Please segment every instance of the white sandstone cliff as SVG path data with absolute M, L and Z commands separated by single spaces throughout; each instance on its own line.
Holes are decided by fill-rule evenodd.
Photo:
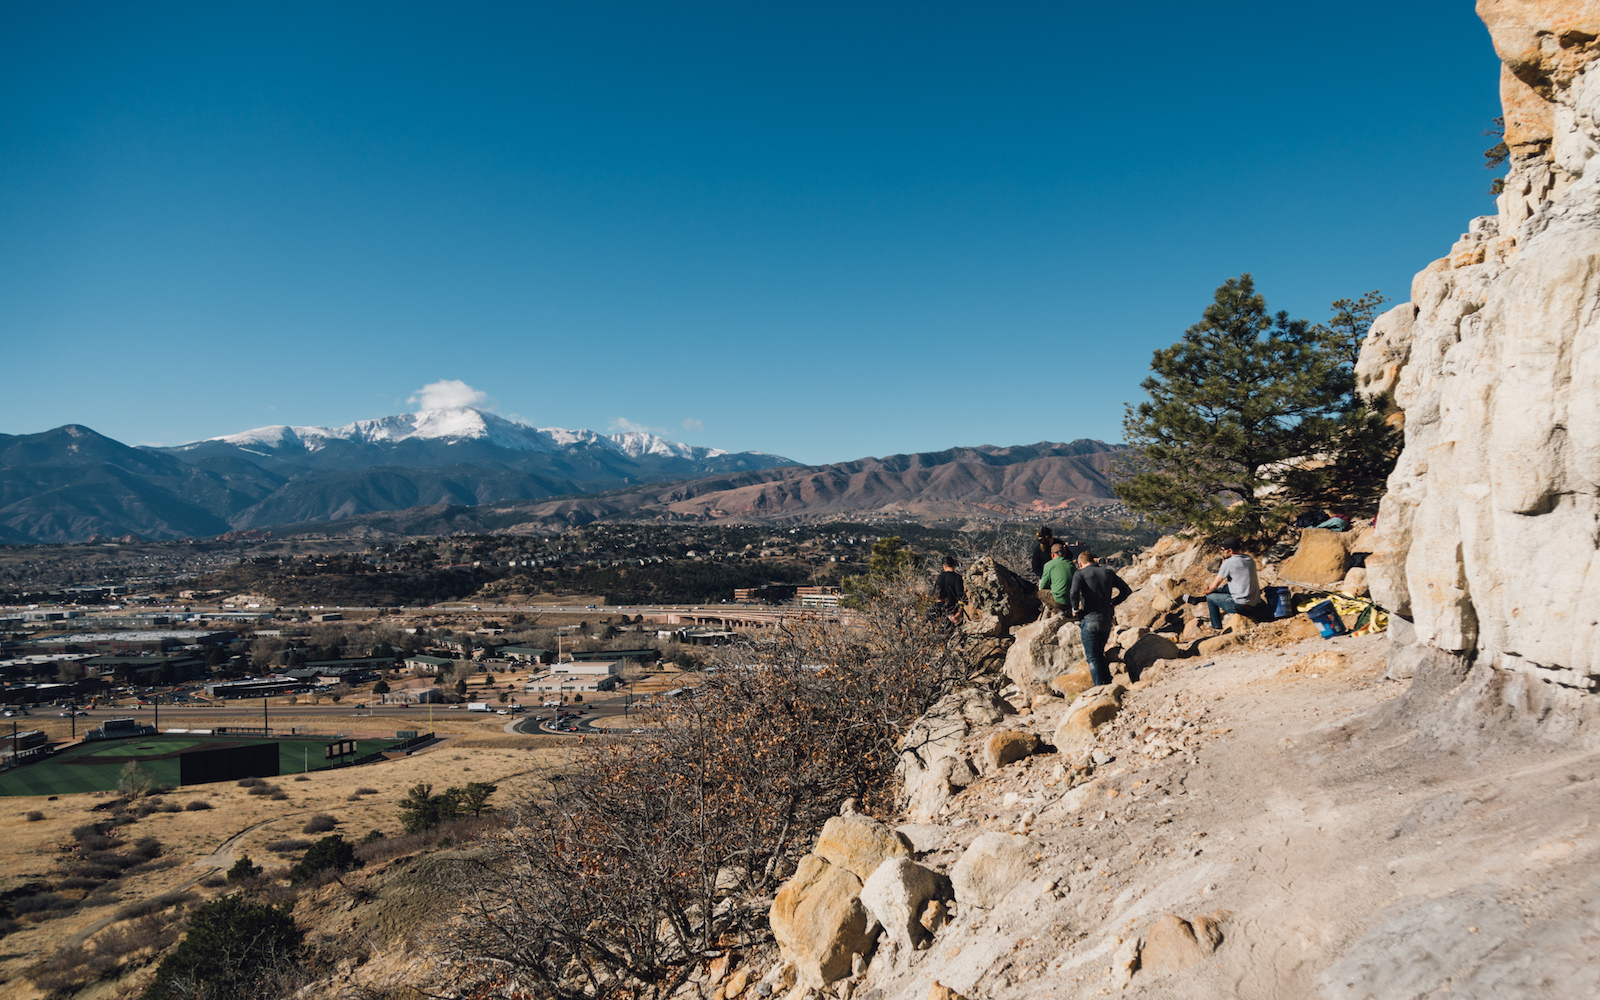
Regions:
M 1587 167 L 1600 146 L 1600 2 L 1478 1 L 1503 64 L 1501 88 L 1512 167 L 1495 216 L 1477 218 L 1448 255 L 1427 266 L 1413 281 L 1411 299 L 1379 317 L 1364 346 L 1357 372 L 1365 394 L 1386 397 L 1404 422 L 1405 445 L 1381 507 L 1374 553 L 1367 563 L 1373 597 L 1403 618 L 1393 631 L 1395 668 L 1468 683 L 1463 691 L 1480 709 L 1500 713 L 1508 706 L 1589 742 L 1599 739 L 1600 632 L 1600 166 Z

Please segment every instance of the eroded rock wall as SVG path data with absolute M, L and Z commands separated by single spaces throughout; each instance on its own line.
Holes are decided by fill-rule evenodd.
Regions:
M 1357 372 L 1365 394 L 1386 398 L 1405 431 L 1405 446 L 1381 508 L 1367 577 L 1374 597 L 1415 626 L 1395 630 L 1419 649 L 1397 648 L 1397 656 L 1430 656 L 1474 681 L 1477 697 L 1573 723 L 1595 717 L 1600 687 L 1600 187 L 1600 165 L 1588 166 L 1600 146 L 1600 1 L 1481 0 L 1477 5 L 1503 63 L 1501 86 L 1511 167 L 1496 215 L 1476 219 L 1450 252 L 1414 277 L 1410 300 L 1379 317 L 1364 346 Z

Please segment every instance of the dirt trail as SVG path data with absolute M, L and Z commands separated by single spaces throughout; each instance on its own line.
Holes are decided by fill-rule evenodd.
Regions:
M 1381 679 L 1386 640 L 1376 636 L 1308 641 L 1280 650 L 1223 654 L 1203 670 L 1175 660 L 1128 693 L 1123 714 L 1098 744 L 1112 759 L 1097 769 L 1095 785 L 1062 802 L 1064 788 L 1048 784 L 1053 755 L 1045 754 L 986 776 L 958 798 L 944 847 L 927 858 L 945 871 L 966 844 L 985 829 L 1015 831 L 1029 810 L 1042 818 L 1026 832 L 1044 848 L 1034 876 L 993 912 L 971 908 L 900 973 L 872 970 L 867 996 L 923 1000 L 936 980 L 972 998 L 1090 997 L 1110 990 L 1131 997 L 1243 998 L 1587 997 L 1600 995 L 1600 757 L 1486 730 L 1467 748 L 1442 746 L 1393 721 L 1387 707 L 1405 685 Z M 1137 970 L 1125 986 L 1109 969 L 1119 943 L 1167 912 L 1189 918 L 1224 910 L 1223 943 L 1211 957 L 1178 973 Z M 1054 720 L 1023 715 L 998 726 L 1049 732 Z M 1178 753 L 1148 742 L 1188 722 Z

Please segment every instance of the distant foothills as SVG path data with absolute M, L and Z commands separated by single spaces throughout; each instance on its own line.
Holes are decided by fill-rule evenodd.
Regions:
M 640 432 L 604 435 L 592 431 L 538 428 L 466 406 L 362 420 L 337 428 L 277 425 L 168 448 L 130 447 L 78 424 L 29 435 L 0 435 L 0 544 L 65 543 L 132 536 L 147 540 L 212 537 L 234 531 L 264 530 L 404 534 L 559 529 L 600 520 L 783 523 L 875 514 L 934 519 L 1013 519 L 1110 502 L 1108 467 L 1122 448 L 1091 440 L 1010 447 L 982 446 L 806 467 L 779 456 L 690 446 Z

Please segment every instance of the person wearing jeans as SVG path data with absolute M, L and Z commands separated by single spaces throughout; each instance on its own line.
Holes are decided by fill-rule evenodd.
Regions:
M 1129 596 L 1132 590 L 1116 573 L 1095 563 L 1091 552 L 1085 547 L 1077 557 L 1078 568 L 1072 579 L 1070 590 L 1070 605 L 1080 617 L 1080 633 L 1093 684 L 1099 686 L 1111 683 L 1111 674 L 1104 650 L 1114 621 L 1114 607 Z
M 1223 627 L 1223 615 L 1231 613 L 1250 613 L 1250 609 L 1259 608 L 1262 602 L 1255 562 L 1251 556 L 1241 550 L 1241 542 L 1235 536 L 1221 539 L 1219 545 L 1225 555 L 1217 575 L 1210 583 L 1204 599 L 1208 607 L 1211 628 L 1219 630 Z

